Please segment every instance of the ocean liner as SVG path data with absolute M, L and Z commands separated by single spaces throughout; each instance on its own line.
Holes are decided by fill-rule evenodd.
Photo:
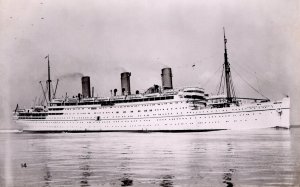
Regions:
M 19 109 L 18 105 L 14 112 L 14 120 L 22 126 L 23 131 L 36 132 L 66 132 L 119 131 L 133 131 L 150 132 L 154 131 L 169 132 L 201 131 L 224 130 L 233 130 L 253 129 L 277 127 L 286 128 L 290 128 L 290 98 L 288 97 L 278 101 L 272 101 L 268 99 L 250 98 L 246 98 L 236 97 L 231 77 L 230 63 L 228 61 L 226 44 L 227 40 L 224 33 L 224 59 L 222 77 L 220 87 L 224 88 L 225 94 L 213 96 L 205 93 L 204 89 L 197 87 L 186 87 L 178 89 L 173 88 L 171 68 L 164 68 L 161 73 L 162 85 L 155 85 L 142 93 L 137 90 L 135 94 L 131 94 L 130 83 L 131 72 L 125 72 L 121 73 L 121 92 L 117 95 L 117 89 L 111 90 L 111 97 L 94 97 L 92 88 L 92 94 L 90 87 L 90 77 L 84 75 L 81 79 L 82 83 L 82 93 L 75 97 L 55 98 L 55 94 L 51 94 L 50 63 L 48 54 L 48 71 L 47 90 L 43 89 L 45 104 L 44 106 L 36 106 L 29 109 Z

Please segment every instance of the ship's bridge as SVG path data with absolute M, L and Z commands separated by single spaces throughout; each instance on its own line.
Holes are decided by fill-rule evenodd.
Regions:
M 185 100 L 189 103 L 190 103 L 190 107 L 194 110 L 199 109 L 206 107 L 207 100 L 206 95 L 204 92 L 204 89 L 197 87 L 186 87 L 182 89 L 181 89 L 178 94 L 179 97 L 184 99 Z
M 204 93 L 204 89 L 197 87 L 186 87 L 182 89 L 181 88 L 177 95 L 180 97 L 178 98 L 182 98 L 188 101 L 189 102 L 202 104 L 200 105 L 206 105 L 207 100 L 206 98 L 206 94 Z
M 206 100 L 204 92 L 204 89 L 197 87 L 185 87 L 187 88 L 183 88 L 181 93 L 183 93 L 181 94 L 185 97 L 183 98 L 190 98 L 195 99 Z

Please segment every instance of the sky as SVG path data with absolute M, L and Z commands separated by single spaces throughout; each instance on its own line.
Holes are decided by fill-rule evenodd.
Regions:
M 280 99 L 287 95 L 291 97 L 292 103 L 291 124 L 300 124 L 300 101 L 298 97 L 300 93 L 300 64 L 300 0 L 285 0 L 213 0 L 209 1 L 199 0 L 111 0 L 107 1 L 101 0 L 0 0 L 0 82 L 1 86 L 0 95 L 0 116 L 2 129 L 11 117 L 11 112 L 18 103 L 22 108 L 33 106 L 42 96 L 42 90 L 39 81 L 45 85 L 47 77 L 47 61 L 44 57 L 49 54 L 50 58 L 52 78 L 53 82 L 59 79 L 57 97 L 77 95 L 81 90 L 81 84 L 80 75 L 91 76 L 91 83 L 95 88 L 95 96 L 109 96 L 112 89 L 116 88 L 120 91 L 120 73 L 126 71 L 131 72 L 131 89 L 133 93 L 137 90 L 144 91 L 155 84 L 161 85 L 161 69 L 165 67 L 171 67 L 173 72 L 173 81 L 174 87 L 195 86 L 203 87 L 209 94 L 215 93 L 221 76 L 220 68 L 224 61 L 223 26 L 226 31 L 228 55 L 237 96 L 262 97 L 247 86 L 250 84 L 264 95 L 271 99 Z

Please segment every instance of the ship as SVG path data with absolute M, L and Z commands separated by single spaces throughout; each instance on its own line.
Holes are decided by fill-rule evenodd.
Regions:
M 223 94 L 213 95 L 207 94 L 203 88 L 197 87 L 193 87 L 173 88 L 172 76 L 172 69 L 168 67 L 161 70 L 161 78 L 162 82 L 161 86 L 155 85 L 143 92 L 136 91 L 135 93 L 131 93 L 130 82 L 131 72 L 125 72 L 121 73 L 121 89 L 119 95 L 117 89 L 110 90 L 111 94 L 109 97 L 94 97 L 93 89 L 90 88 L 90 76 L 84 76 L 81 78 L 82 92 L 75 97 L 56 98 L 51 92 L 50 66 L 49 55 L 46 57 L 48 60 L 48 69 L 47 92 L 43 88 L 44 98 L 47 104 L 40 106 L 36 106 L 29 109 L 21 109 L 17 106 L 13 113 L 13 118 L 22 128 L 24 132 L 132 132 L 179 132 L 202 131 L 229 130 L 241 130 L 271 128 L 290 128 L 290 98 L 287 96 L 279 100 L 273 101 L 267 98 L 254 98 L 236 97 L 232 81 L 231 70 L 226 47 L 227 41 L 224 29 L 224 59 L 221 84 L 223 81 L 223 86 L 224 90 Z

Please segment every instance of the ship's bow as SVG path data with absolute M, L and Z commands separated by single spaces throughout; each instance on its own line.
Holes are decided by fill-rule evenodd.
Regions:
M 279 124 L 276 126 L 286 128 L 290 128 L 290 99 L 291 98 L 287 97 L 283 99 L 282 100 L 282 104 L 277 108 L 276 109 L 277 112 L 279 116 Z

